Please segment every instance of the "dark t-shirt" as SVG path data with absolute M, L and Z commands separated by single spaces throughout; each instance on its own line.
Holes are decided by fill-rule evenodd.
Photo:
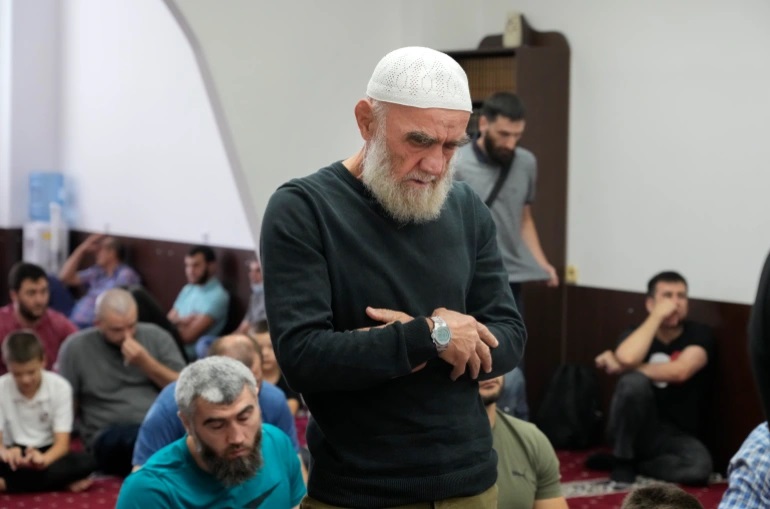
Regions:
M 715 352 L 715 339 L 711 328 L 703 324 L 691 321 L 683 321 L 683 333 L 669 344 L 662 343 L 658 338 L 654 339 L 644 361 L 646 363 L 654 363 L 669 362 L 676 359 L 686 347 L 693 345 L 700 346 L 706 351 L 708 361 L 706 365 L 688 380 L 680 384 L 661 382 L 654 382 L 659 417 L 663 420 L 670 422 L 686 432 L 696 436 L 700 435 L 702 418 L 705 414 L 705 408 L 710 389 L 711 375 Z M 630 331 L 624 335 L 623 339 L 629 335 Z

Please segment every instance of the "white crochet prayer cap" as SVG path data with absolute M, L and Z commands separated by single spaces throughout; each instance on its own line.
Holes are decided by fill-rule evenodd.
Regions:
M 377 65 L 367 86 L 367 96 L 376 100 L 420 108 L 440 108 L 472 112 L 472 105 L 466 73 L 456 61 L 444 53 L 426 47 L 406 47 L 389 52 Z

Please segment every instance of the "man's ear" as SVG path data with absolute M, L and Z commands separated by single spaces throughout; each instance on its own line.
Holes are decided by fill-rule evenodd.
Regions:
M 485 134 L 489 126 L 489 122 L 487 118 L 483 115 L 480 115 L 478 121 L 478 128 L 479 132 L 483 135 Z
M 361 99 L 356 105 L 354 111 L 357 123 L 361 136 L 365 141 L 369 141 L 374 136 L 376 125 L 373 108 L 371 100 L 367 98 L 368 99 Z
M 15 290 L 10 290 L 9 293 L 10 298 L 13 303 L 17 302 L 18 294 Z
M 183 425 L 188 435 L 192 436 L 194 434 L 191 432 L 192 428 L 191 424 L 187 416 L 180 411 L 178 411 L 177 414 Z

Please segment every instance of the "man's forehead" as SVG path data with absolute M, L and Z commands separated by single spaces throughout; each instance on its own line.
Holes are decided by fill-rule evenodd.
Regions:
M 196 397 L 195 408 L 196 417 L 200 420 L 218 419 L 234 417 L 246 410 L 250 408 L 256 407 L 256 399 L 248 387 L 244 386 L 242 393 L 232 403 L 213 403 L 200 396 Z
M 386 119 L 386 125 L 396 127 L 402 134 L 415 133 L 421 133 L 431 137 L 444 138 L 448 137 L 453 139 L 464 137 L 470 115 L 466 112 L 455 110 L 432 108 L 423 109 L 399 105 L 390 105 Z

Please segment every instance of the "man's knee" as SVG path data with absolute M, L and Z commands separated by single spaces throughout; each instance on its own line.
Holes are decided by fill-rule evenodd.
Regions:
M 634 399 L 638 398 L 653 397 L 652 385 L 650 379 L 638 371 L 631 371 L 621 376 L 618 381 L 615 390 L 616 397 L 630 398 Z

